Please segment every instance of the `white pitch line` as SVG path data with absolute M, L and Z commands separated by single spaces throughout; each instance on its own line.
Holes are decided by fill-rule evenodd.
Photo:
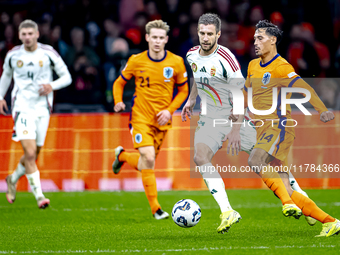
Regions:
M 64 212 L 71 211 L 125 211 L 128 209 L 124 208 L 124 205 L 122 204 L 118 204 L 108 208 L 103 207 L 95 208 L 57 208 L 53 206 L 50 206 L 49 209 L 53 211 L 66 211 Z M 277 208 L 281 206 L 281 204 L 279 203 L 269 203 L 263 202 L 261 203 L 254 204 L 250 203 L 238 204 L 233 205 L 233 208 L 238 209 L 242 208 L 245 209 L 267 208 Z M 317 202 L 318 207 L 319 206 L 336 206 L 336 207 L 340 206 L 340 202 L 333 202 L 329 203 Z M 200 204 L 201 209 L 209 210 L 210 209 L 215 209 L 219 208 L 218 205 L 206 205 L 202 203 L 203 204 Z M 11 205 L 7 205 L 3 206 L 0 206 L 0 209 L 10 209 L 15 208 Z M 134 208 L 130 210 L 133 211 L 138 211 L 146 209 L 144 208 Z M 25 206 L 26 208 L 30 207 L 34 207 L 32 206 Z M 24 207 L 19 207 L 22 208 Z
M 151 249 L 137 250 L 139 249 L 133 250 L 128 249 L 122 250 L 112 250 L 108 249 L 100 250 L 102 249 L 94 250 L 43 250 L 21 251 L 0 251 L 0 254 L 26 254 L 45 253 L 49 254 L 50 253 L 57 253 L 61 254 L 74 253 L 143 253 L 166 252 L 177 252 L 200 251 L 211 251 L 234 250 L 251 250 L 255 249 L 259 250 L 276 249 L 274 250 L 285 249 L 295 249 L 318 248 L 336 248 L 340 245 L 325 245 L 320 242 L 317 246 L 316 244 L 310 245 L 291 245 L 268 247 L 270 246 L 247 246 L 245 247 L 241 246 L 231 247 L 233 246 L 223 247 L 206 247 L 198 248 L 176 249 Z

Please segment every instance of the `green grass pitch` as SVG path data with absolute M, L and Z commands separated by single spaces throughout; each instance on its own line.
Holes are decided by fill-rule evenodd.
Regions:
M 108 254 L 259 254 L 340 254 L 340 235 L 327 238 L 314 238 L 322 230 L 319 222 L 313 227 L 309 226 L 303 217 L 298 220 L 291 218 L 286 218 L 282 215 L 280 201 L 268 190 L 229 190 L 228 194 L 231 204 L 242 216 L 240 223 L 233 225 L 229 232 L 223 235 L 217 233 L 216 229 L 220 222 L 219 217 L 219 208 L 209 191 L 181 191 L 159 192 L 159 200 L 164 210 L 170 213 L 173 206 L 177 201 L 183 198 L 191 198 L 200 205 L 202 212 L 201 221 L 194 227 L 186 229 L 177 226 L 171 219 L 159 221 L 153 219 L 147 200 L 143 192 L 105 192 L 45 193 L 51 201 L 51 206 L 45 210 L 39 210 L 32 194 L 20 191 L 14 204 L 8 204 L 4 193 L 0 194 L 2 198 L 0 204 L 0 254 L 65 254 L 72 253 L 89 254 L 93 253 Z M 340 190 L 307 190 L 308 194 L 320 207 L 335 217 L 340 218 Z

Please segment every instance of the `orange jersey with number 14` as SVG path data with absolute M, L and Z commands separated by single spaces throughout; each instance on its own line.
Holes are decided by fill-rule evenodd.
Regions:
M 290 105 L 286 105 L 286 115 L 283 115 L 281 111 L 281 88 L 284 87 L 303 88 L 307 90 L 311 93 L 311 97 L 310 102 L 316 110 L 320 113 L 328 110 L 319 98 L 312 87 L 309 86 L 299 75 L 295 73 L 294 68 L 283 58 L 278 53 L 274 58 L 265 64 L 262 64 L 260 58 L 254 59 L 249 63 L 246 83 L 244 87 L 244 91 L 247 97 L 248 88 L 252 86 L 253 92 L 252 100 L 254 108 L 258 110 L 266 110 L 270 109 L 273 103 L 273 88 L 277 88 L 277 104 L 273 113 L 266 115 L 255 115 L 255 119 L 267 120 L 278 119 L 291 119 L 291 109 Z M 288 92 L 286 98 L 290 98 L 292 94 Z M 295 123 L 289 122 L 286 126 L 291 126 Z M 294 129 L 291 129 L 292 134 L 294 134 Z
M 266 110 L 270 109 L 273 103 L 273 88 L 277 88 L 277 102 L 273 113 L 266 115 L 259 115 L 255 114 L 257 137 L 257 141 L 254 148 L 261 148 L 280 161 L 285 161 L 294 140 L 295 136 L 294 124 L 291 117 L 291 108 L 288 104 L 285 116 L 282 112 L 281 88 L 286 87 L 304 88 L 311 93 L 311 97 L 310 102 L 316 110 L 320 113 L 328 110 L 319 98 L 312 87 L 311 87 L 296 73 L 291 65 L 283 58 L 278 54 L 268 62 L 262 65 L 260 58 L 253 60 L 249 63 L 246 83 L 243 90 L 246 97 L 248 96 L 248 89 L 251 87 L 253 91 L 252 99 L 254 108 L 258 110 Z M 285 97 L 289 99 L 292 96 L 290 92 Z
M 148 51 L 144 51 L 142 53 L 131 56 L 120 76 L 126 81 L 130 80 L 134 75 L 135 79 L 135 92 L 132 101 L 131 124 L 136 123 L 145 123 L 156 127 L 162 131 L 171 127 L 171 120 L 166 126 L 159 126 L 157 122 L 157 114 L 161 111 L 167 109 L 172 114 L 174 110 L 168 109 L 172 101 L 173 97 L 173 93 L 175 86 L 182 86 L 186 84 L 187 80 L 187 74 L 183 59 L 169 51 L 165 51 L 165 55 L 163 59 L 155 60 L 150 57 Z

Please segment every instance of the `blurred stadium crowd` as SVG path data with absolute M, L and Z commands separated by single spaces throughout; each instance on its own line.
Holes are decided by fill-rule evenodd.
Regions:
M 39 41 L 53 46 L 63 58 L 73 76 L 73 83 L 68 87 L 55 92 L 55 112 L 113 112 L 112 86 L 130 55 L 146 50 L 148 46 L 144 38 L 146 23 L 151 20 L 162 19 L 170 25 L 169 41 L 166 48 L 184 58 L 187 51 L 193 46 L 198 45 L 197 26 L 198 19 L 205 11 L 219 14 L 222 19 L 222 34 L 218 43 L 225 46 L 233 52 L 240 62 L 245 77 L 249 61 L 255 57 L 253 46 L 254 25 L 261 19 L 267 19 L 279 26 L 285 32 L 278 49 L 280 54 L 290 62 L 302 77 L 318 77 L 314 87 L 326 106 L 340 111 L 340 87 L 339 83 L 340 71 L 340 2 L 336 0 L 324 1 L 316 7 L 307 1 L 299 0 L 282 0 L 273 2 L 268 0 L 202 0 L 192 1 L 166 0 L 162 1 L 150 0 L 7 0 L 0 0 L 0 74 L 6 53 L 16 45 L 20 44 L 17 28 L 22 20 L 30 18 L 39 24 L 40 37 Z M 134 84 L 132 80 L 125 86 L 124 99 L 129 112 L 129 102 L 134 91 Z M 10 101 L 10 96 L 7 92 L 6 100 Z

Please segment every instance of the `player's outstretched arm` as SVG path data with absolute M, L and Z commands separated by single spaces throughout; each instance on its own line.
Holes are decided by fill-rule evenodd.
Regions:
M 320 120 L 325 123 L 334 119 L 335 117 L 333 113 L 334 112 L 329 111 L 325 111 L 321 113 L 320 116 Z
M 334 119 L 335 117 L 333 113 L 329 111 L 328 110 L 313 88 L 301 78 L 295 77 L 296 81 L 293 85 L 293 87 L 303 88 L 308 90 L 310 92 L 311 96 L 309 103 L 311 103 L 315 110 L 317 110 L 320 114 L 320 120 L 325 123 Z
M 187 115 L 190 120 L 191 118 L 192 112 L 194 107 L 196 103 L 196 100 L 198 93 L 197 85 L 195 81 L 194 80 L 189 97 L 187 101 L 182 110 L 181 115 L 182 121 L 187 121 L 186 117 Z

